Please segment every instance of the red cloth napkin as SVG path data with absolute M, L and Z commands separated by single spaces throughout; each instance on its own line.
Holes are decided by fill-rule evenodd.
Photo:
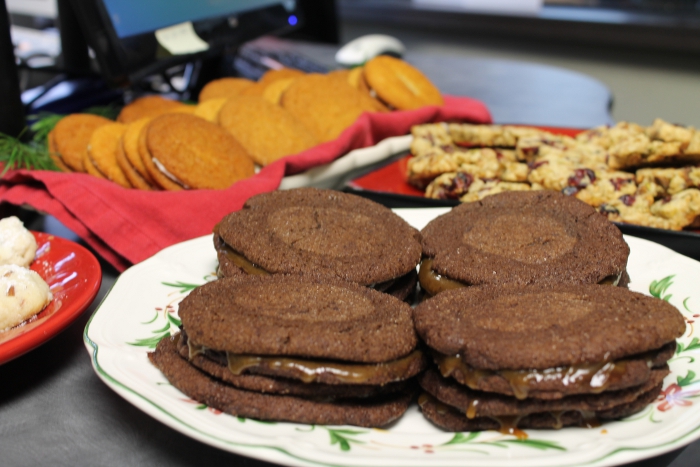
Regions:
M 304 171 L 316 166 L 328 163 L 354 149 L 371 146 L 388 137 L 407 134 L 413 124 L 443 121 L 491 122 L 491 116 L 483 103 L 469 98 L 445 96 L 445 105 L 438 107 L 432 106 L 415 110 L 364 114 L 335 140 L 283 159 L 265 167 L 255 176 L 237 183 L 225 190 L 200 190 L 169 192 L 155 192 L 122 188 L 114 183 L 84 174 L 21 170 L 9 171 L 0 181 L 0 200 L 17 205 L 27 204 L 38 210 L 52 215 L 79 236 L 103 257 L 120 271 L 151 256 L 162 249 L 173 244 L 210 233 L 213 227 L 225 215 L 241 208 L 246 200 L 255 194 L 276 190 L 284 176 Z

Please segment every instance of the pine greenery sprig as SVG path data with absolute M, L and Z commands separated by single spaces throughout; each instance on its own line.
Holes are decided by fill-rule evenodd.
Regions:
M 28 117 L 30 124 L 18 137 L 13 137 L 0 132 L 0 162 L 5 165 L 0 175 L 4 175 L 10 169 L 26 169 L 60 171 L 51 158 L 48 147 L 48 134 L 65 115 L 43 112 Z M 89 113 L 114 119 L 119 111 L 119 107 L 113 105 L 92 107 L 84 110 L 83 113 Z M 31 135 L 27 142 L 22 141 L 26 135 Z
M 0 133 L 0 162 L 4 163 L 4 167 L 0 176 L 5 174 L 8 170 L 15 169 L 25 169 L 48 170 L 58 171 L 59 170 L 50 157 L 48 149 L 45 144 L 41 145 L 35 144 L 34 142 L 24 143 L 19 139 Z

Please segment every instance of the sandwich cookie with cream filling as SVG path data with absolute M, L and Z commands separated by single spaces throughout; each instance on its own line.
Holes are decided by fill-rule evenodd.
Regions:
M 254 163 L 250 156 L 234 137 L 217 125 L 196 116 L 184 113 L 170 113 L 155 118 L 143 128 L 139 137 L 139 151 L 147 171 L 159 186 L 169 190 L 194 189 L 225 189 L 238 181 L 254 175 Z

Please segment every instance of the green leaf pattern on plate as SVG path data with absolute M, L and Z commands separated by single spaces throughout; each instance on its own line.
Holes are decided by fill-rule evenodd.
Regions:
M 658 281 L 655 280 L 650 283 L 649 290 L 650 294 L 655 297 L 667 301 L 669 301 L 672 296 L 671 294 L 663 295 L 673 282 L 674 275 L 670 275 Z
M 457 445 L 482 446 L 493 446 L 503 448 L 507 448 L 511 445 L 517 445 L 530 448 L 542 450 L 546 450 L 550 449 L 562 451 L 567 451 L 564 447 L 560 446 L 557 442 L 529 438 L 523 439 L 501 438 L 485 440 L 477 440 L 486 432 L 469 432 L 467 433 L 455 433 L 451 439 L 438 447 L 440 448 Z
M 156 307 L 154 316 L 141 324 L 157 324 L 162 327 L 151 331 L 151 336 L 145 337 L 128 343 L 129 345 L 145 347 L 150 349 L 154 349 L 160 340 L 164 338 L 169 337 L 178 330 L 181 325 L 181 321 L 177 315 L 177 304 L 194 289 L 203 284 L 197 284 L 187 283 L 181 281 L 163 282 L 160 284 L 177 289 L 176 294 L 165 307 Z M 215 275 L 208 275 L 204 277 L 204 281 L 207 282 L 217 279 Z
M 354 438 L 355 436 L 369 433 L 366 431 L 348 429 L 336 429 L 325 427 L 321 427 L 327 430 L 330 436 L 330 444 L 333 445 L 338 444 L 342 451 L 350 451 L 352 443 L 359 444 L 365 444 L 365 442 Z

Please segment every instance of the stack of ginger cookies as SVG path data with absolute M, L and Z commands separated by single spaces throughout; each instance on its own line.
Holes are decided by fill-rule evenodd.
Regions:
M 403 61 L 387 56 L 380 56 L 355 69 L 333 71 L 327 74 L 309 74 L 290 68 L 269 71 L 257 82 L 241 78 L 223 78 L 209 82 L 201 91 L 198 105 L 189 105 L 157 96 L 142 97 L 125 106 L 114 121 L 90 114 L 71 114 L 60 120 L 48 137 L 49 154 L 62 171 L 86 173 L 112 181 L 126 188 L 150 190 L 223 189 L 254 174 L 256 166 L 265 166 L 285 156 L 296 154 L 322 143 L 334 140 L 364 112 L 384 112 L 413 109 L 428 105 L 443 105 L 441 93 L 420 71 Z

